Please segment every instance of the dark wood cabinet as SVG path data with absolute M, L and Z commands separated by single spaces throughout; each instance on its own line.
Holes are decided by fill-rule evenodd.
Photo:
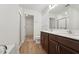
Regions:
M 57 54 L 58 52 L 58 43 L 52 40 L 49 40 L 49 54 Z
M 63 54 L 72 54 L 79 53 L 74 50 L 72 50 L 72 49 L 65 46 L 64 45 L 60 45 L 60 53 Z
M 44 47 L 44 38 L 43 40 L 44 36 L 42 31 L 41 33 L 41 45 L 43 49 Z
M 78 40 L 74 40 L 74 39 L 61 36 L 57 35 L 44 32 L 41 32 L 41 43 L 42 47 L 47 53 L 52 54 L 78 54 L 79 52 L 79 41 Z
M 49 34 L 49 40 L 48 38 L 49 42 L 48 41 L 49 45 L 48 48 L 49 46 L 48 52 L 49 50 L 49 54 L 58 54 L 59 53 L 58 48 L 58 43 L 56 39 L 56 35 Z
M 43 49 L 48 53 L 48 33 L 42 32 L 41 33 L 41 44 Z
M 79 53 L 79 41 L 78 40 L 72 39 L 72 38 L 62 37 L 62 36 L 57 36 L 58 42 L 60 43 L 60 46 L 63 46 L 64 48 L 63 49 L 64 49 L 65 47 L 67 47 L 67 50 L 69 48 L 69 50 L 71 50 L 70 52 L 72 51 L 72 53 Z M 59 49 L 62 51 L 62 48 Z M 68 53 L 70 53 L 68 52 Z M 70 54 L 71 54 L 71 53 Z

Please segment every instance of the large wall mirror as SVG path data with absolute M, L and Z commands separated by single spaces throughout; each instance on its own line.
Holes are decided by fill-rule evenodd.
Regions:
M 65 17 L 62 17 L 64 18 L 58 19 L 56 20 L 57 24 L 57 29 L 67 29 L 67 19 L 69 18 Z
M 55 19 L 56 18 L 49 18 L 49 29 L 51 30 L 56 28 L 55 25 L 56 23 L 54 22 L 56 22 Z
M 67 12 L 64 12 L 64 14 L 60 14 L 60 16 L 58 15 L 55 16 L 57 17 L 50 17 L 49 20 L 49 28 L 50 30 L 57 29 L 68 29 L 69 20 L 68 17 Z

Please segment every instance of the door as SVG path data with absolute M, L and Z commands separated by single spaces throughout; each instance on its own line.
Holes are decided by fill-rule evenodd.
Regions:
M 27 17 L 26 15 L 26 23 L 25 21 L 26 25 L 25 23 L 26 28 L 25 26 L 26 36 L 29 37 L 33 37 L 34 29 L 34 19 L 32 15 L 28 15 Z
M 41 33 L 41 45 L 44 50 L 44 36 L 42 31 Z
M 74 50 L 72 50 L 72 49 L 67 47 L 63 45 L 60 45 L 60 53 L 63 54 L 73 54 L 78 53 Z
M 41 33 L 41 44 L 43 49 L 48 53 L 48 33 L 42 32 Z
M 21 44 L 22 40 L 21 35 L 22 37 L 21 32 L 21 14 L 19 12 L 19 21 L 20 19 L 19 26 L 19 46 Z
M 58 43 L 52 40 L 49 40 L 49 54 L 58 54 Z

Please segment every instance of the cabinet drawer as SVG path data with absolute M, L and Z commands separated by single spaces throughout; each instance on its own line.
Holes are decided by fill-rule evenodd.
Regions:
M 56 39 L 57 36 L 53 34 L 49 34 L 49 39 L 54 41 L 58 41 L 58 39 Z

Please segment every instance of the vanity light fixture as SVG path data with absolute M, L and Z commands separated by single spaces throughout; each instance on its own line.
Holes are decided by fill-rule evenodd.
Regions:
M 59 5 L 57 4 L 51 4 L 50 6 L 49 4 L 49 9 L 53 9 L 54 8 Z

